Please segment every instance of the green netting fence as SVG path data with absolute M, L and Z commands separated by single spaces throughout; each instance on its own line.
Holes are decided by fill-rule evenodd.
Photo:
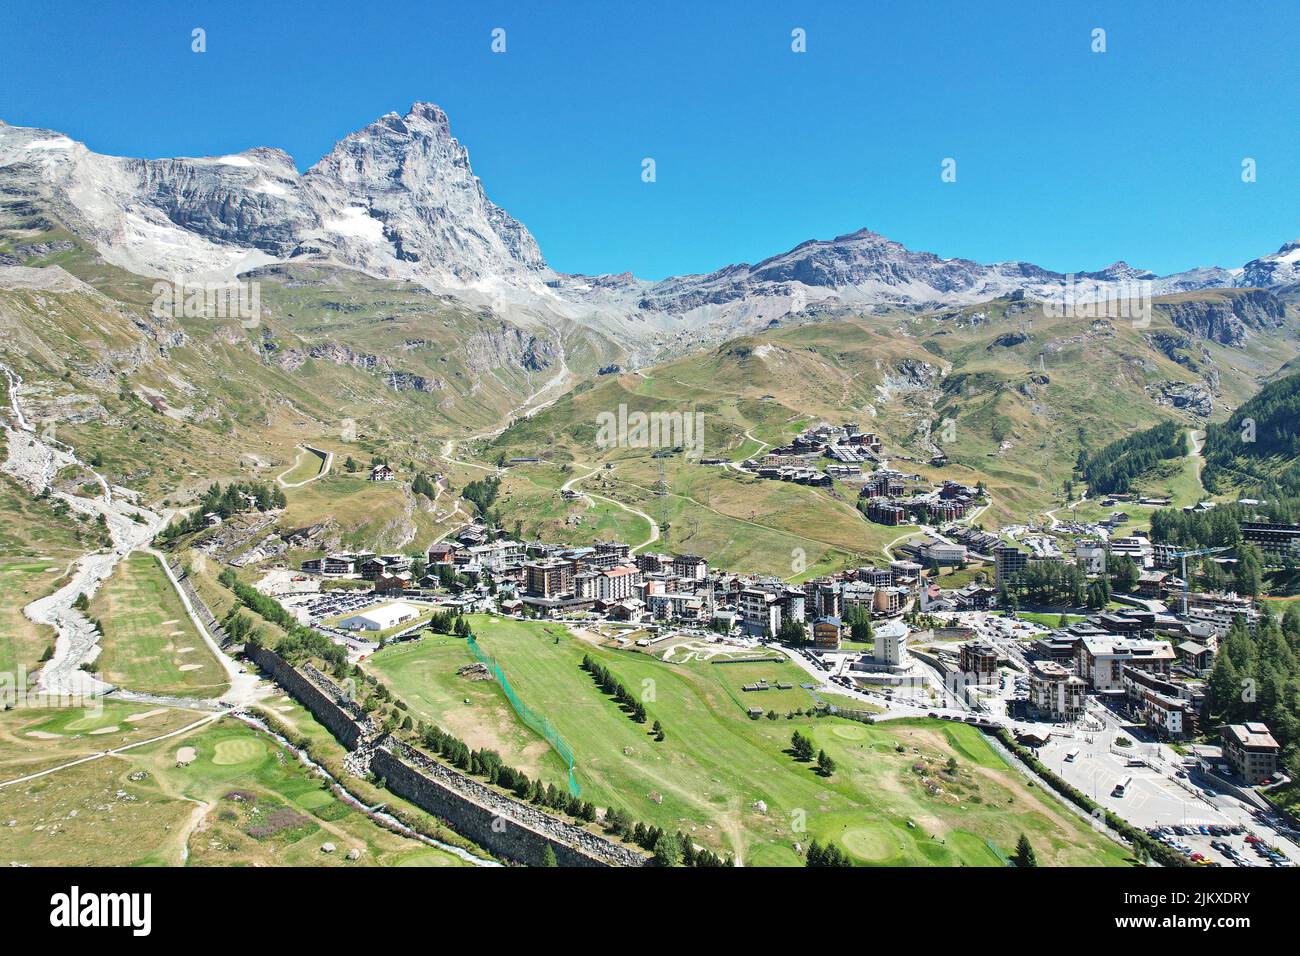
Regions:
M 486 653 L 471 635 L 467 640 L 468 645 L 477 660 L 488 666 L 492 675 L 505 694 L 512 707 L 525 724 L 541 735 L 566 763 L 568 769 L 569 791 L 575 797 L 580 795 L 580 788 L 576 780 L 573 753 L 558 731 L 544 715 L 538 713 L 519 697 L 495 657 Z

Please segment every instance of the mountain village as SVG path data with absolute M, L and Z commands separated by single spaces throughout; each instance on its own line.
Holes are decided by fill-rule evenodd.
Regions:
M 706 645 L 794 662 L 805 674 L 802 687 L 814 695 L 829 688 L 848 703 L 830 707 L 866 720 L 915 716 L 972 724 L 1032 753 L 1039 766 L 1195 864 L 1289 867 L 1300 857 L 1300 830 L 1266 798 L 1270 790 L 1289 784 L 1275 739 L 1262 722 L 1211 726 L 1209 675 L 1222 642 L 1235 626 L 1254 633 L 1262 613 L 1257 601 L 1231 591 L 1194 591 L 1183 575 L 1187 552 L 1151 542 L 1145 533 L 1111 537 L 1112 522 L 985 530 L 975 521 L 990 503 L 986 491 L 947 480 L 933 487 L 891 467 L 878 438 L 849 424 L 814 428 L 760 458 L 731 465 L 768 479 L 816 484 L 819 458 L 837 478 L 860 488 L 863 519 L 888 525 L 915 520 L 920 529 L 899 542 L 887 562 L 804 579 L 736 573 L 694 554 L 669 554 L 608 539 L 581 546 L 538 540 L 515 540 L 489 522 L 473 521 L 416 555 L 360 551 L 323 553 L 291 568 L 273 561 L 260 564 L 257 588 L 360 662 L 384 647 L 427 638 L 433 616 L 479 614 L 562 623 L 618 647 L 668 660 Z M 1024 577 L 1047 568 L 1073 569 L 1088 586 L 1102 582 L 1110 599 L 1093 611 L 1020 605 Z M 1300 526 L 1248 521 L 1243 538 L 1277 558 L 1300 553 Z M 750 719 L 775 718 L 766 692 L 790 687 L 761 681 L 743 686 Z M 395 480 L 387 465 L 377 465 L 371 480 Z M 1118 493 L 1104 503 L 1119 508 L 1133 496 Z

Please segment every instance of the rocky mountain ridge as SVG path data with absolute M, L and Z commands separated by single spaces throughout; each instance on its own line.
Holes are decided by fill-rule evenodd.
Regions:
M 140 275 L 197 280 L 227 277 L 273 263 L 325 261 L 378 277 L 407 280 L 488 308 L 523 328 L 548 328 L 558 316 L 621 337 L 648 356 L 697 339 L 714 340 L 827 309 L 930 309 L 980 302 L 1016 293 L 1043 300 L 1059 296 L 1066 287 L 1078 298 L 1168 294 L 1211 288 L 1266 287 L 1285 297 L 1300 296 L 1300 239 L 1238 268 L 1205 267 L 1163 277 L 1120 261 L 1101 270 L 1062 274 L 1022 260 L 989 264 L 913 250 L 865 228 L 827 240 L 811 240 L 756 264 L 738 263 L 710 273 L 648 282 L 626 273 L 591 277 L 553 272 L 529 230 L 488 198 L 441 108 L 418 102 L 404 115 L 389 113 L 343 139 L 304 174 L 283 150 L 261 147 L 221 157 L 148 160 L 103 156 L 58 132 L 0 125 L 0 190 L 35 207 L 48 207 L 74 233 L 91 243 L 107 261 Z M 1211 331 L 1214 336 L 1236 335 L 1227 327 Z

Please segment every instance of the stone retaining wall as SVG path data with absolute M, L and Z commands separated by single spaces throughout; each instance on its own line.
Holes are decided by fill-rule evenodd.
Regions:
M 560 866 L 644 866 L 648 859 L 638 851 L 600 836 L 501 793 L 437 761 L 391 736 L 376 740 L 377 731 L 372 721 L 340 686 L 308 663 L 300 671 L 270 649 L 250 644 L 245 646 L 246 655 L 307 709 L 351 751 L 367 755 L 370 772 L 384 779 L 387 789 L 447 823 L 449 827 L 503 859 L 531 865 L 539 864 L 549 844 Z
M 195 612 L 209 632 L 221 647 L 226 647 L 230 641 L 229 637 L 194 588 L 183 566 L 173 557 L 169 557 L 167 561 L 168 565 Z
M 246 656 L 264 670 L 296 700 L 304 706 L 342 743 L 351 750 L 374 735 L 374 729 L 369 720 L 355 703 L 349 699 L 343 690 L 314 668 L 310 668 L 310 679 L 270 649 L 248 643 L 244 649 Z
M 385 780 L 388 789 L 448 823 L 455 830 L 502 858 L 531 865 L 539 864 L 549 844 L 559 866 L 644 866 L 648 860 L 640 853 L 554 817 L 529 804 L 505 796 L 474 779 L 452 769 L 391 737 L 382 740 L 371 757 L 371 771 Z

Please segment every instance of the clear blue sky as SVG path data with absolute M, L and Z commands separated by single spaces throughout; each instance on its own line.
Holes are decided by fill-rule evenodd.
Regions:
M 630 271 L 649 279 L 762 259 L 803 241 L 868 227 L 917 249 L 986 261 L 1021 258 L 1063 271 L 1099 268 L 1118 258 L 1165 273 L 1203 264 L 1234 266 L 1300 236 L 1299 3 L 1287 2 L 854 2 L 559 2 L 242 2 L 61 2 L 8 0 L 0 17 L 0 117 L 11 124 L 59 128 L 100 152 L 148 157 L 221 154 L 260 145 L 284 147 L 305 170 L 342 136 L 387 112 L 423 99 L 443 105 L 490 197 L 529 227 L 555 269 L 589 273 Z M 207 29 L 207 53 L 190 52 L 193 27 Z M 1241 182 L 1242 158 L 1258 160 L 1258 182 Z M 493 27 L 507 30 L 507 53 L 489 50 Z M 1090 52 L 1092 28 L 1106 29 L 1107 53 Z M 658 182 L 641 182 L 642 157 L 656 159 Z M 957 183 L 940 182 L 940 163 L 957 159 Z M 794 27 L 807 30 L 807 53 L 792 53 Z

